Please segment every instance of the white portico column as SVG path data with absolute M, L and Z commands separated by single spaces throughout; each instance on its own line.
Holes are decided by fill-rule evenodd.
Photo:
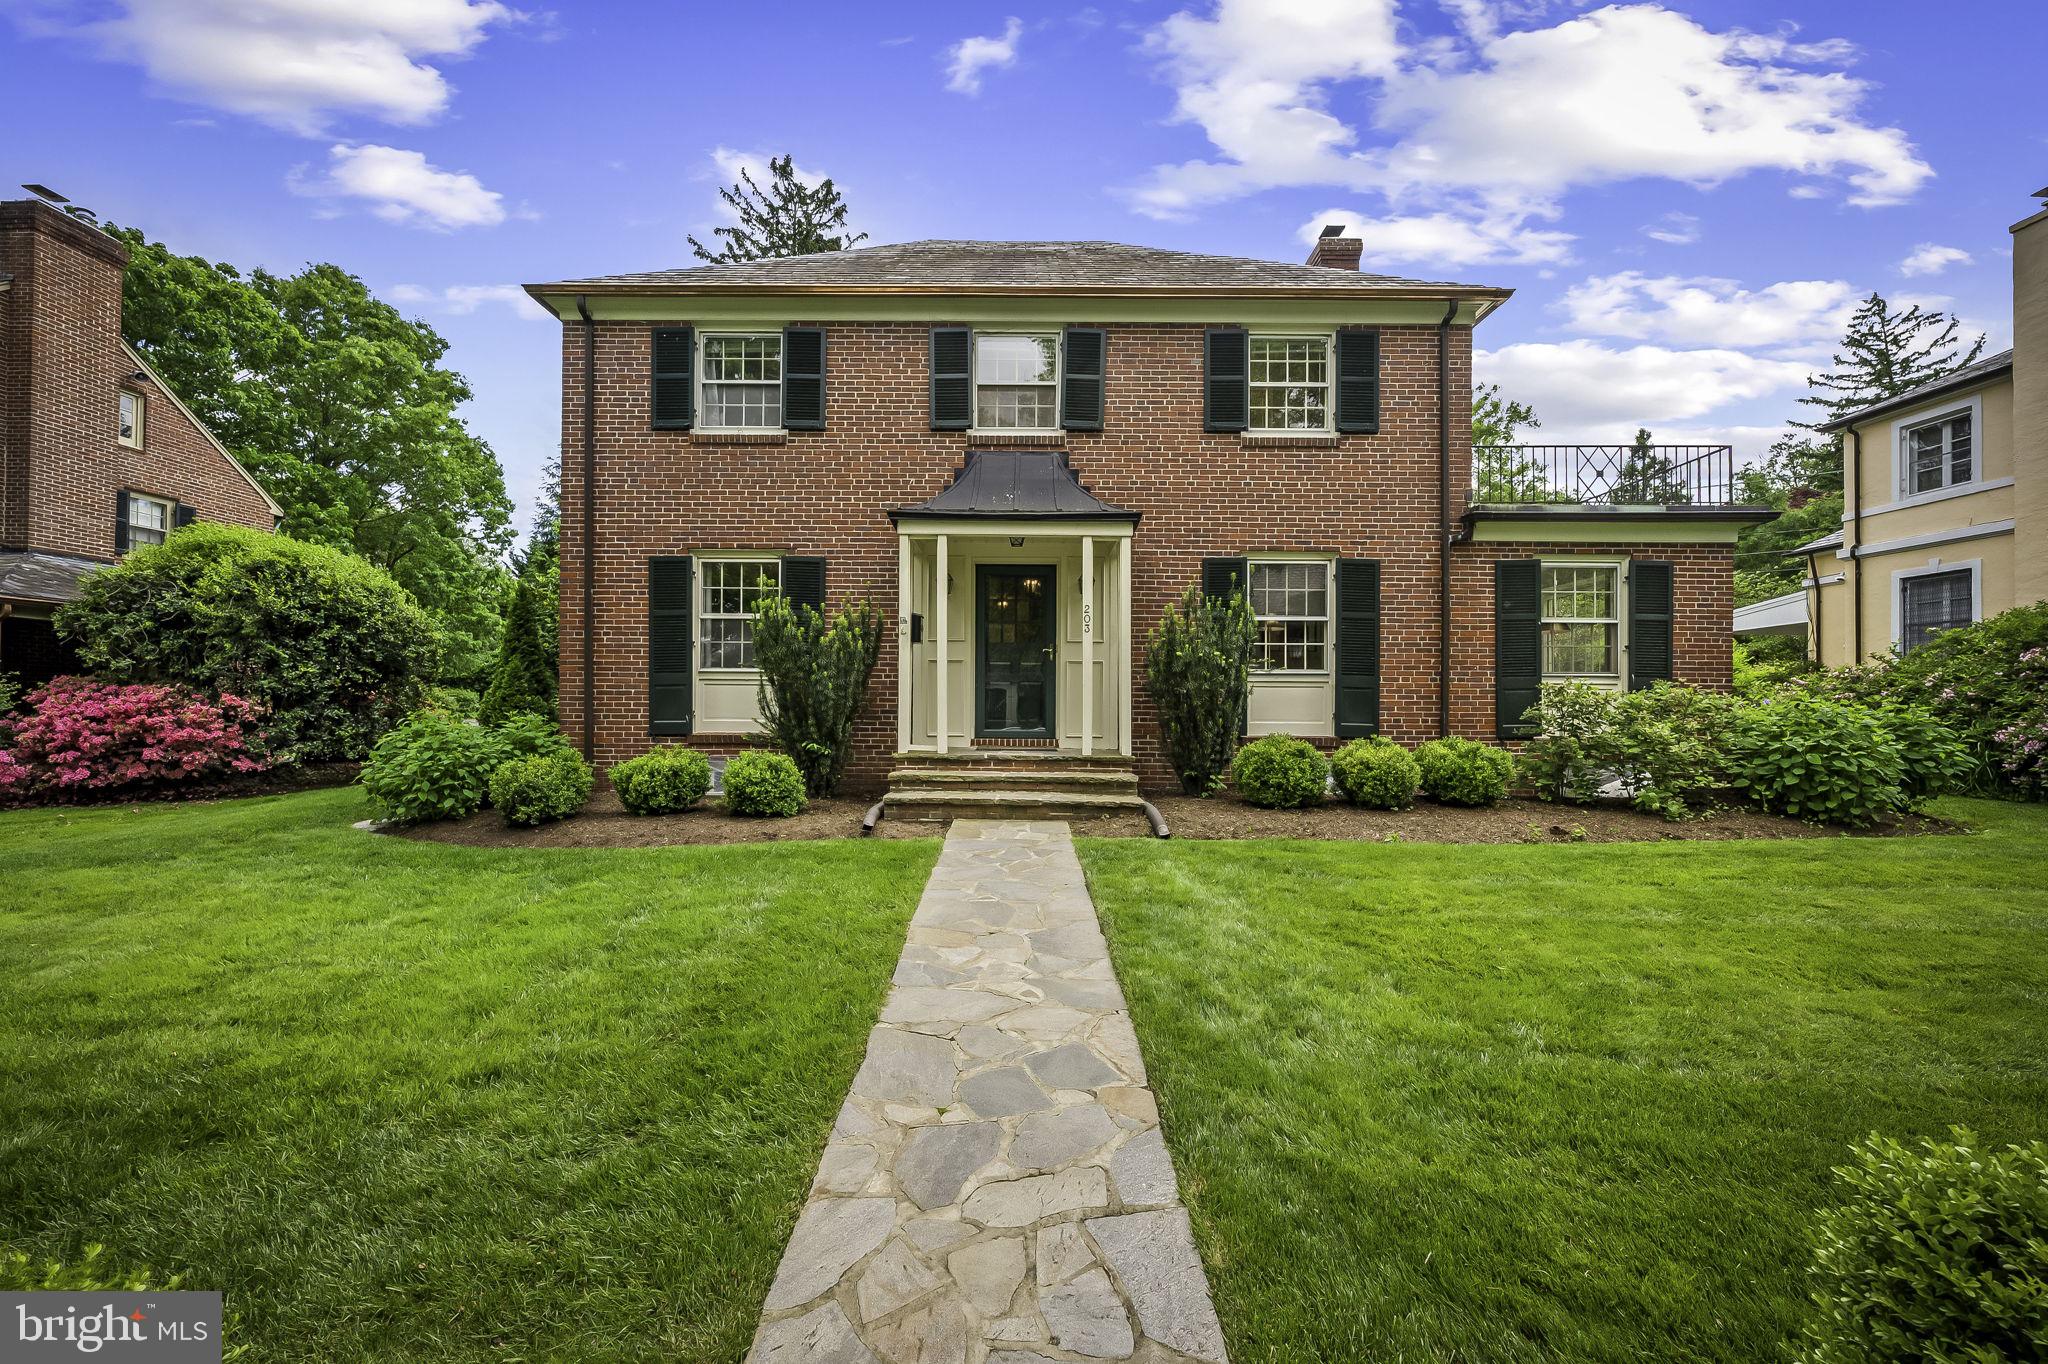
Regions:
M 897 650 L 897 751 L 902 754 L 910 749 L 912 738 L 913 661 L 911 655 L 911 617 L 914 605 L 912 594 L 911 539 L 907 534 L 899 534 Z
M 1132 629 L 1131 606 L 1134 538 L 1127 536 L 1117 541 L 1116 671 L 1120 687 L 1118 727 L 1120 752 L 1135 756 L 1132 722 L 1135 680 L 1132 674 Z
M 935 538 L 935 622 L 934 637 L 937 672 L 934 693 L 936 713 L 936 747 L 939 754 L 947 754 L 949 747 L 948 736 L 950 715 L 948 689 L 949 655 L 949 537 L 941 532 Z
M 1094 649 L 1096 628 L 1094 595 L 1095 541 L 1091 535 L 1081 537 L 1080 708 L 1080 732 L 1081 752 L 1084 757 L 1092 755 L 1094 732 L 1093 677 Z

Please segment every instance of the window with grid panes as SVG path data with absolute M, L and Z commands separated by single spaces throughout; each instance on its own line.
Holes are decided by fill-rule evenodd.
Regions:
M 701 666 L 707 669 L 751 669 L 755 667 L 754 624 L 761 599 L 780 593 L 780 561 L 775 559 L 749 560 L 708 560 L 700 561 L 700 614 Z
M 779 429 L 782 424 L 782 336 L 778 333 L 754 335 L 706 335 L 703 344 L 700 425 L 715 429 Z
M 1973 475 L 1973 428 L 1972 413 L 1965 411 L 1911 429 L 1906 433 L 1907 453 L 1907 495 L 1920 494 L 1971 482 Z
M 1544 565 L 1541 581 L 1542 664 L 1545 681 L 1608 680 L 1619 678 L 1619 564 Z
M 1249 428 L 1254 431 L 1323 431 L 1329 426 L 1330 337 L 1257 337 L 1249 339 Z
M 1258 627 L 1251 662 L 1255 670 L 1266 672 L 1315 673 L 1326 672 L 1329 611 L 1329 566 L 1323 563 L 1295 561 L 1251 562 L 1249 600 Z
M 1901 653 L 1908 653 L 1927 643 L 1939 632 L 1973 624 L 1975 615 L 1973 573 L 1966 568 L 1952 571 L 1922 574 L 1900 579 L 1901 605 Z
M 130 492 L 128 496 L 128 538 L 131 549 L 163 543 L 172 520 L 172 504 L 168 501 Z
M 975 423 L 976 429 L 1050 431 L 1058 428 L 1058 390 L 1059 336 L 1054 333 L 1037 334 L 978 334 L 974 339 Z

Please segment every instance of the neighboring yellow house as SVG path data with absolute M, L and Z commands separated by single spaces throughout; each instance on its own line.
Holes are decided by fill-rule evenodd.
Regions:
M 1845 446 L 1845 512 L 1843 530 L 1804 547 L 1809 563 L 1807 598 L 1810 650 L 1821 664 L 1838 667 L 1897 649 L 1909 652 L 1941 629 L 1954 628 L 2048 596 L 2048 209 L 2014 226 L 2015 347 L 1929 384 L 1855 412 L 1824 429 L 1842 433 Z

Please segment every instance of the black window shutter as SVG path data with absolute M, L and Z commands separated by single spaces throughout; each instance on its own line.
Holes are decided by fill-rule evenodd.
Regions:
M 652 331 L 651 424 L 654 429 L 676 430 L 689 429 L 694 421 L 693 367 L 694 363 L 694 329 L 690 327 L 656 328 Z
M 930 425 L 933 430 L 965 430 L 971 428 L 973 412 L 971 359 L 972 351 L 971 329 L 964 327 L 933 327 L 930 333 Z
M 783 425 L 790 430 L 825 430 L 825 332 L 820 327 L 785 327 L 783 335 Z
M 1064 334 L 1063 361 L 1062 425 L 1066 430 L 1101 431 L 1104 418 L 1106 357 L 1106 332 L 1099 328 L 1067 327 Z
M 1226 601 L 1236 594 L 1248 595 L 1248 561 L 1244 558 L 1213 557 L 1202 560 L 1202 589 L 1204 596 Z
M 1338 431 L 1348 433 L 1376 433 L 1379 429 L 1380 385 L 1380 338 L 1377 330 L 1345 329 L 1336 333 L 1336 426 Z
M 781 561 L 782 593 L 792 605 L 807 605 L 823 611 L 826 593 L 826 559 L 822 557 L 786 556 Z
M 191 525 L 197 518 L 196 510 L 188 505 L 180 503 L 174 505 L 172 521 L 173 528 L 181 528 Z
M 1243 328 L 1212 328 L 1205 333 L 1204 429 L 1213 432 L 1242 432 L 1248 425 L 1248 334 Z
M 686 735 L 691 733 L 693 716 L 692 664 L 693 660 L 693 561 L 689 556 L 649 558 L 648 567 L 649 734 L 654 735 Z
M 1336 683 L 1335 732 L 1340 739 L 1375 735 L 1379 730 L 1380 670 L 1380 565 L 1376 560 L 1342 559 L 1337 562 Z
M 117 554 L 125 553 L 130 549 L 129 512 L 129 493 L 124 489 L 116 491 L 115 500 L 114 548 Z
M 1628 572 L 1630 617 L 1629 628 L 1629 689 L 1636 690 L 1673 677 L 1673 640 L 1674 606 L 1673 564 L 1662 561 L 1632 561 Z
M 1495 647 L 1496 724 L 1499 738 L 1526 737 L 1531 731 L 1522 716 L 1540 699 L 1542 679 L 1541 641 L 1540 560 L 1504 560 L 1496 562 Z

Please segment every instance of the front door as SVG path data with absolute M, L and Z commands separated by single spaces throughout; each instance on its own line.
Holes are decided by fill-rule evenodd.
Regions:
M 1056 615 L 1053 596 L 1058 579 L 1052 566 L 980 565 L 977 576 L 978 699 L 975 735 L 990 738 L 1053 738 L 1054 702 Z

